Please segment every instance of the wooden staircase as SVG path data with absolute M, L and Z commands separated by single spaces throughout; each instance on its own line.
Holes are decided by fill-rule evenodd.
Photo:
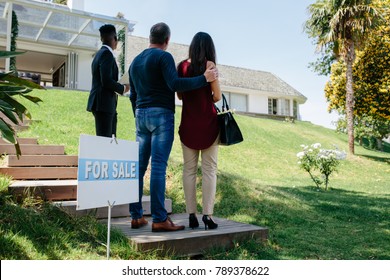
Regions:
M 77 199 L 77 176 L 78 156 L 65 154 L 64 146 L 58 145 L 39 145 L 37 139 L 33 138 L 22 138 L 18 139 L 22 154 L 18 159 L 14 145 L 6 143 L 3 139 L 0 138 L 0 154 L 5 155 L 3 163 L 0 169 L 0 173 L 10 176 L 14 179 L 9 187 L 9 191 L 17 197 L 23 197 L 27 194 L 31 194 L 46 201 L 50 201 L 63 208 L 71 214 L 82 215 L 93 213 L 99 218 L 107 218 L 107 207 L 98 208 L 93 211 L 89 210 L 76 211 Z M 128 204 L 114 206 L 112 210 L 112 217 L 125 217 L 129 216 L 129 208 Z M 145 196 L 143 200 L 143 206 L 145 211 L 144 215 L 150 215 L 150 197 Z M 168 212 L 172 212 L 172 201 L 166 198 L 165 205 Z
M 14 180 L 9 187 L 10 192 L 17 196 L 22 196 L 27 192 L 41 198 L 46 201 L 75 200 L 77 193 L 77 174 L 78 156 L 65 155 L 65 151 L 64 146 L 58 145 L 39 145 L 37 139 L 33 138 L 22 138 L 18 140 L 21 149 L 22 155 L 18 158 L 13 144 L 7 144 L 4 140 L 0 139 L 0 153 L 5 155 L 2 168 L 0 166 L 0 173 L 10 176 Z

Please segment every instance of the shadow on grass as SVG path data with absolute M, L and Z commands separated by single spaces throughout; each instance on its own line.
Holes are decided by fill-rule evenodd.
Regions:
M 311 186 L 293 188 L 277 186 L 265 186 L 243 178 L 222 172 L 218 175 L 217 196 L 214 214 L 218 216 L 269 228 L 269 240 L 265 245 L 251 240 L 238 244 L 231 250 L 216 249 L 205 254 L 204 258 L 223 259 L 365 259 L 390 259 L 390 197 L 386 195 L 378 197 L 363 193 L 334 189 L 327 191 L 319 190 Z M 180 208 L 185 206 L 180 204 Z
M 361 154 L 357 154 L 355 155 L 359 156 L 372 160 L 385 163 L 390 164 L 390 159 L 389 155 L 388 157 L 373 156 Z
M 0 227 L 1 236 L 0 241 L 0 255 L 1 259 L 46 259 L 54 260 L 67 259 L 83 259 L 83 254 L 99 258 L 98 253 L 103 259 L 105 254 L 105 247 L 101 244 L 105 242 L 106 230 L 105 226 L 99 223 L 94 219 L 90 217 L 75 218 L 69 215 L 58 208 L 44 203 L 40 208 L 32 207 L 25 208 L 15 204 L 8 203 L 1 206 L 0 215 L 1 224 Z M 113 246 L 120 241 L 114 232 L 112 239 Z

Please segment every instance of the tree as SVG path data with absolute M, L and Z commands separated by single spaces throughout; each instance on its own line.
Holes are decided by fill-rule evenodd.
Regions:
M 18 36 L 19 30 L 19 26 L 17 16 L 15 12 L 16 11 L 12 11 L 12 19 L 11 38 L 10 51 L 14 52 L 15 50 L 16 52 L 16 41 Z M 16 60 L 15 56 L 10 58 L 10 71 L 16 76 L 18 76 L 16 65 Z
M 67 0 L 54 0 L 53 2 L 58 4 L 67 5 Z
M 374 28 L 377 22 L 380 18 L 379 12 L 372 4 L 372 0 L 317 0 L 316 3 L 309 5 L 308 10 L 310 17 L 305 24 L 305 29 L 310 38 L 315 38 L 318 50 L 331 44 L 335 47 L 335 53 L 340 55 L 344 60 L 346 64 L 346 110 L 349 150 L 350 154 L 354 154 L 354 96 L 353 85 L 352 66 L 355 59 L 355 49 L 361 45 L 368 31 Z
M 356 116 L 355 121 L 355 135 L 358 140 L 360 145 L 363 146 L 364 144 L 363 140 L 365 139 L 368 140 L 368 147 L 372 149 L 377 149 L 383 152 L 383 139 L 390 135 L 390 120 L 383 119 L 373 118 L 369 116 Z M 342 115 L 336 123 L 337 126 L 336 131 L 342 133 L 346 133 L 346 125 L 345 116 Z
M 383 14 L 384 20 L 380 26 L 374 31 L 370 33 L 366 40 L 363 48 L 357 52 L 355 62 L 353 66 L 353 77 L 354 83 L 353 87 L 355 95 L 354 115 L 356 119 L 354 123 L 356 136 L 362 145 L 362 138 L 373 139 L 376 141 L 370 141 L 371 149 L 375 146 L 381 150 L 382 139 L 390 133 L 390 55 L 390 14 L 385 8 Z M 344 61 L 340 60 L 332 65 L 330 80 L 326 85 L 325 89 L 325 93 L 329 106 L 329 110 L 337 110 L 341 115 L 345 115 L 346 97 L 346 91 L 345 87 L 346 81 L 346 69 Z
M 120 49 L 121 47 L 121 51 L 118 58 L 120 74 L 122 75 L 125 73 L 126 69 L 125 48 L 126 50 L 126 38 L 127 34 L 126 33 L 126 29 L 121 29 L 120 31 L 119 29 L 117 36 L 118 36 L 118 40 L 121 44 Z M 116 17 L 120 19 L 124 19 L 124 14 L 123 14 L 119 12 L 118 13 Z

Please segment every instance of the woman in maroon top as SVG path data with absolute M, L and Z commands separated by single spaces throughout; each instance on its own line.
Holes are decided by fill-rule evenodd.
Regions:
M 182 114 L 179 130 L 180 139 L 182 143 L 184 165 L 183 168 L 183 183 L 186 202 L 187 213 L 189 213 L 189 227 L 194 228 L 200 226 L 196 217 L 197 204 L 196 199 L 196 180 L 198 165 L 199 155 L 201 155 L 202 179 L 202 193 L 203 215 L 202 220 L 205 224 L 205 228 L 214 229 L 219 226 L 210 218 L 213 213 L 216 189 L 219 130 L 217 114 L 214 104 L 221 99 L 221 93 L 218 79 L 204 87 L 199 89 L 185 92 L 177 92 L 178 98 L 183 101 Z M 204 72 L 207 68 L 211 68 L 215 67 L 216 59 L 216 54 L 213 41 L 209 34 L 202 32 L 198 32 L 194 37 L 189 48 L 189 58 L 181 62 L 178 66 L 178 73 L 180 77 L 192 77 Z

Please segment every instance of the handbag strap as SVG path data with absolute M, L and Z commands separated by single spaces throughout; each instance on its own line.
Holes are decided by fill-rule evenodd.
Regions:
M 223 103 L 222 107 L 222 111 L 229 111 L 229 106 L 227 102 L 226 98 L 224 94 L 222 94 Z
M 225 112 L 229 111 L 229 106 L 227 102 L 227 100 L 224 94 L 222 94 L 222 109 L 219 109 L 217 105 L 214 104 L 214 106 L 217 112 L 217 114 L 223 114 Z

